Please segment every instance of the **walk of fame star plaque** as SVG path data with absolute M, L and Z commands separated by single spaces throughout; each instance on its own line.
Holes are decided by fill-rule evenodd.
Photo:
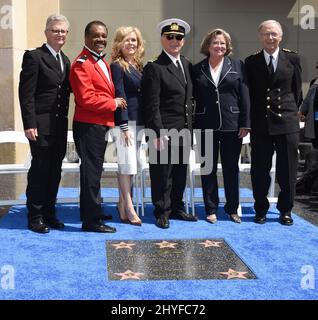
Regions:
M 206 280 L 210 279 L 227 280 L 247 280 L 256 279 L 256 276 L 224 239 L 192 239 L 190 240 L 128 240 L 106 241 L 107 267 L 109 280 L 133 280 L 137 281 L 150 280 Z

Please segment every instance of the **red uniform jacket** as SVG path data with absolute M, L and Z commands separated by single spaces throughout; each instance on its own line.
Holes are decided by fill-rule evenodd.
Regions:
M 107 67 L 111 81 L 109 81 L 93 56 L 85 47 L 75 60 L 72 65 L 70 73 L 70 82 L 75 98 L 75 106 L 74 121 L 98 124 L 113 127 L 114 125 L 114 111 L 116 110 L 115 93 L 115 88 L 111 76 L 111 72 L 109 66 L 105 60 L 104 61 Z

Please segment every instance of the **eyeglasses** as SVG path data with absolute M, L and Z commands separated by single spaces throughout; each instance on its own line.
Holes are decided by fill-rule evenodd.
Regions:
M 170 40 L 175 39 L 179 41 L 180 41 L 185 37 L 182 35 L 177 34 L 179 35 L 170 34 L 166 34 L 168 35 L 165 35 L 166 39 L 170 41 Z
M 278 33 L 274 32 L 265 32 L 267 33 L 262 33 L 260 34 L 264 37 L 270 37 L 271 35 L 272 38 L 276 38 L 280 35 Z
M 60 33 L 63 35 L 67 34 L 68 32 L 68 30 L 62 30 L 54 29 L 49 30 L 54 34 L 56 35 Z

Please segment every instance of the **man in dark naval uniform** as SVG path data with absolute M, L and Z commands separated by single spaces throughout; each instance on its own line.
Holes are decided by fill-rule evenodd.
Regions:
M 67 142 L 68 116 L 70 89 L 69 78 L 70 61 L 61 50 L 66 41 L 69 25 L 67 18 L 61 15 L 50 15 L 47 20 L 45 32 L 47 42 L 37 49 L 26 51 L 23 58 L 19 87 L 19 97 L 23 123 L 26 136 L 29 140 L 32 157 L 31 166 L 28 173 L 28 183 L 26 191 L 28 214 L 28 228 L 34 232 L 43 233 L 48 233 L 50 228 L 60 229 L 64 227 L 63 223 L 57 219 L 55 212 L 55 203 L 61 176 L 62 161 L 65 155 Z
M 302 96 L 301 91 L 301 69 L 299 56 L 290 50 L 278 48 L 283 36 L 281 24 L 274 20 L 268 20 L 261 23 L 259 27 L 259 35 L 263 50 L 246 58 L 246 69 L 249 82 L 251 101 L 251 142 L 252 152 L 251 175 L 253 191 L 255 201 L 254 208 L 256 213 L 254 221 L 261 224 L 266 222 L 266 214 L 269 208 L 267 196 L 270 184 L 270 174 L 273 152 L 277 153 L 276 168 L 277 181 L 280 187 L 278 198 L 277 207 L 280 213 L 279 223 L 286 225 L 293 225 L 293 220 L 291 216 L 294 200 L 298 159 L 299 121 L 297 115 Z
M 185 148 L 189 150 L 189 139 L 180 143 L 180 139 L 174 139 L 175 137 L 168 137 L 170 129 L 174 129 L 177 133 L 185 129 L 191 129 L 192 121 L 192 98 L 191 63 L 179 54 L 185 42 L 184 38 L 190 31 L 190 26 L 185 21 L 178 19 L 168 19 L 159 23 L 157 27 L 161 35 L 162 52 L 156 60 L 148 63 L 144 69 L 142 84 L 143 112 L 146 128 L 153 130 L 153 137 L 150 137 L 148 142 L 150 150 L 155 150 L 158 162 L 150 162 L 150 171 L 152 199 L 155 208 L 154 213 L 157 220 L 156 225 L 161 228 L 169 228 L 169 218 L 173 218 L 196 222 L 196 217 L 184 212 L 183 194 L 185 189 L 187 172 L 187 164 L 189 152 L 184 152 Z M 158 158 L 165 152 L 169 155 L 167 161 Z M 176 162 L 172 159 L 177 153 L 179 156 Z

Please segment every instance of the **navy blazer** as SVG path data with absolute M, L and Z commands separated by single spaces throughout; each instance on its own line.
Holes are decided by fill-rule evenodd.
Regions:
M 68 115 L 70 91 L 71 90 L 69 82 L 70 61 L 66 55 L 61 51 L 62 58 L 64 65 L 63 74 L 55 58 L 44 43 L 42 46 L 33 50 L 28 50 L 24 53 L 22 65 L 22 70 L 20 74 L 19 93 L 19 97 L 23 123 L 25 130 L 32 128 L 37 128 L 39 134 L 56 136 L 57 135 L 64 136 L 68 128 Z
M 308 92 L 300 107 L 300 112 L 306 116 L 304 131 L 304 136 L 305 138 L 314 139 L 318 138 L 315 133 L 315 126 L 317 121 L 315 121 L 315 111 L 317 111 L 318 103 L 318 79 L 313 79 L 310 83 L 310 87 Z M 317 81 L 317 83 L 314 82 Z
M 136 121 L 136 125 L 143 125 L 141 110 L 141 81 L 142 75 L 139 71 L 132 67 L 129 67 L 129 71 L 124 71 L 122 67 L 116 61 L 110 65 L 113 81 L 115 88 L 115 93 L 116 97 L 120 97 L 124 98 L 127 102 L 127 109 L 122 110 L 121 108 L 117 108 L 115 112 L 115 124 L 119 125 L 128 121 Z
M 152 62 L 148 62 L 144 69 L 142 83 L 143 115 L 144 113 L 145 124 L 147 128 L 151 128 L 159 136 L 161 129 L 174 129 L 181 130 L 184 128 L 192 129 L 192 87 L 191 70 L 192 64 L 184 57 L 180 54 L 180 58 L 187 81 L 187 83 L 184 82 L 184 78 L 180 73 L 172 61 L 164 51 Z
M 298 107 L 300 106 L 302 99 L 302 87 L 300 59 L 299 55 L 287 49 L 280 49 L 279 51 L 277 68 L 273 76 L 269 75 L 263 50 L 246 58 L 245 62 L 245 66 L 249 84 L 251 101 L 251 132 L 261 134 L 278 135 L 292 133 L 299 131 Z
M 209 129 L 225 131 L 236 131 L 242 128 L 250 128 L 250 100 L 248 87 L 245 74 L 244 65 L 242 61 L 232 59 L 225 55 L 219 82 L 217 86 L 213 80 L 210 72 L 208 58 L 203 60 L 194 66 L 193 71 L 193 76 L 194 96 L 196 103 L 194 127 L 200 129 Z

